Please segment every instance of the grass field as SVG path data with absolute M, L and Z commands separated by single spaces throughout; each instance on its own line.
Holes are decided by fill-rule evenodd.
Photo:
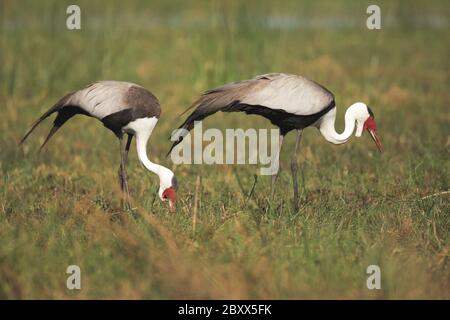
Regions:
M 83 29 L 71 32 L 65 28 L 66 7 L 74 1 L 1 1 L 0 6 L 0 151 L 0 298 L 51 298 L 74 299 L 93 298 L 170 299 L 174 298 L 339 299 L 450 299 L 450 207 L 449 202 L 450 86 L 449 1 L 377 1 L 382 11 L 382 30 L 370 31 L 365 26 L 369 1 L 115 1 L 80 1 Z M 231 81 L 271 72 L 297 73 L 320 82 L 335 93 L 338 109 L 337 130 L 342 130 L 344 109 L 357 100 L 366 101 L 375 113 L 385 151 L 380 155 L 367 134 L 340 147 L 327 143 L 314 128 L 305 131 L 300 159 L 301 208 L 297 213 L 292 210 L 292 186 L 289 165 L 295 134 L 289 135 L 285 141 L 276 199 L 269 204 L 270 177 L 260 176 L 252 198 L 246 199 L 259 167 L 250 165 L 173 165 L 165 155 L 170 145 L 168 135 L 182 122 L 178 115 L 204 90 Z M 17 144 L 32 122 L 64 94 L 102 78 L 136 82 L 152 90 L 161 100 L 163 113 L 148 146 L 149 158 L 173 168 L 180 184 L 177 212 L 172 214 L 155 196 L 158 179 L 139 164 L 133 144 L 128 169 L 134 209 L 123 210 L 116 173 L 119 162 L 118 144 L 114 135 L 93 119 L 80 116 L 63 127 L 41 154 L 36 153 L 52 123 L 48 119 L 20 149 Z M 262 118 L 240 114 L 218 114 L 203 123 L 204 128 L 268 128 L 271 124 Z M 82 289 L 71 291 L 66 288 L 66 268 L 73 263 L 82 269 Z M 366 267 L 372 264 L 381 266 L 382 290 L 366 289 Z

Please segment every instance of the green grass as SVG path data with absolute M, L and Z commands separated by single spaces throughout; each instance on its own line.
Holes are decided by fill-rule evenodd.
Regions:
M 65 10 L 70 1 L 1 1 L 0 6 L 0 104 L 0 298 L 170 298 L 358 298 L 369 299 L 450 298 L 449 235 L 449 191 L 450 99 L 448 92 L 450 76 L 448 19 L 450 7 L 447 1 L 381 1 L 383 28 L 377 32 L 365 29 L 365 1 L 260 2 L 184 1 L 79 2 L 82 12 L 82 31 L 65 30 Z M 175 167 L 164 156 L 169 147 L 167 136 L 182 120 L 177 116 L 206 88 L 268 72 L 300 73 L 323 84 L 335 93 L 338 107 L 338 129 L 342 129 L 344 108 L 358 100 L 366 101 L 374 111 L 386 152 L 380 155 L 367 135 L 339 147 L 326 143 L 315 128 L 305 131 L 301 149 L 301 211 L 292 212 L 292 187 L 289 165 L 295 134 L 289 135 L 285 142 L 276 200 L 268 203 L 270 177 L 260 176 L 252 199 L 246 200 L 258 167 L 248 165 L 225 166 L 185 165 Z M 178 210 L 171 215 L 155 196 L 158 179 L 140 166 L 133 145 L 128 169 L 134 209 L 122 210 L 116 174 L 119 158 L 117 139 L 96 120 L 80 117 L 65 125 L 41 155 L 37 151 L 51 125 L 48 119 L 20 149 L 16 145 L 31 123 L 63 94 L 100 79 L 113 79 L 137 82 L 152 90 L 162 102 L 163 114 L 148 147 L 150 158 L 173 168 L 180 183 Z M 230 128 L 271 127 L 264 119 L 237 114 L 218 114 L 204 122 L 204 127 Z M 66 290 L 66 266 L 77 263 L 82 269 L 82 291 Z M 382 267 L 382 290 L 367 290 L 365 268 L 373 263 Z M 193 223 L 194 197 L 197 177 L 201 177 L 195 227 Z M 338 21 L 334 29 L 326 23 L 330 21 Z

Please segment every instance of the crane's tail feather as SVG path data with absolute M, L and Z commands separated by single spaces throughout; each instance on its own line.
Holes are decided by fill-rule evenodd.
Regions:
M 49 109 L 40 117 L 33 123 L 31 127 L 28 131 L 20 141 L 19 146 L 23 144 L 23 143 L 28 137 L 42 121 L 49 117 L 52 114 L 62 109 L 67 101 L 73 93 L 73 92 L 67 94 L 62 98 L 54 105 Z
M 189 133 L 189 131 L 182 128 L 178 128 L 180 129 L 177 129 L 175 134 L 171 136 L 170 140 L 173 141 L 175 141 L 170 148 L 166 155 L 166 157 L 168 157 L 174 148 L 176 146 L 183 141 L 183 140 Z M 176 138 L 174 137 L 179 136 Z M 177 140 L 174 140 L 175 139 Z
M 34 130 L 44 119 L 48 117 L 48 114 L 47 116 L 43 116 L 36 120 L 28 131 L 20 141 L 19 144 L 20 147 L 28 137 Z
M 35 129 L 39 124 L 53 113 L 57 111 L 58 110 L 53 110 L 53 108 L 52 108 L 46 112 L 38 119 L 34 122 L 29 130 L 20 141 L 19 144 L 19 146 L 23 144 L 23 143 L 28 137 Z
M 197 121 L 201 121 L 202 120 L 209 115 L 216 112 L 208 113 L 203 112 L 199 107 L 191 113 L 188 117 L 172 134 L 170 138 L 171 141 L 174 141 L 166 156 L 168 156 L 177 145 L 183 141 L 183 140 L 189 133 L 194 127 Z
M 64 112 L 64 110 L 60 111 L 59 111 L 57 116 L 54 121 L 53 127 L 51 129 L 44 142 L 41 146 L 39 150 L 39 152 L 41 152 L 51 138 L 58 130 L 63 124 L 76 114 L 77 113 L 71 112 Z
M 51 129 L 44 142 L 40 147 L 39 150 L 39 154 L 42 150 L 46 145 L 50 139 L 56 132 L 60 127 L 54 125 Z
M 198 103 L 197 107 L 186 119 L 173 133 L 169 139 L 174 142 L 168 152 L 167 157 L 176 146 L 183 141 L 183 140 L 195 126 L 197 122 L 201 121 L 207 117 L 214 114 L 219 111 L 227 112 L 240 111 L 237 107 L 240 102 L 238 101 L 233 101 L 228 104 L 217 104 L 209 103 L 212 101 L 203 101 L 201 98 Z
M 175 141 L 171 147 L 167 155 L 169 155 L 175 146 L 182 142 L 185 136 L 187 136 L 188 132 L 194 128 L 196 121 L 200 121 L 209 116 L 219 111 L 228 112 L 243 111 L 240 104 L 242 97 L 258 82 L 252 81 L 238 81 L 207 91 L 201 96 L 188 108 L 179 116 L 194 108 L 196 109 L 192 112 L 178 129 L 185 129 L 177 131 L 171 136 L 170 140 Z

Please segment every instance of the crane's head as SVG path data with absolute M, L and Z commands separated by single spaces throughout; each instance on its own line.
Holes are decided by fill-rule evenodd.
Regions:
M 384 150 L 377 132 L 377 127 L 374 115 L 371 109 L 365 104 L 361 102 L 357 102 L 351 106 L 354 112 L 356 123 L 356 131 L 355 136 L 360 137 L 365 129 L 368 131 L 375 143 L 379 151 L 381 152 Z
M 158 194 L 160 198 L 163 202 L 168 202 L 169 206 L 169 210 L 172 212 L 175 210 L 176 202 L 177 180 L 173 172 L 167 168 L 163 168 L 160 172 L 160 185 L 159 189 Z

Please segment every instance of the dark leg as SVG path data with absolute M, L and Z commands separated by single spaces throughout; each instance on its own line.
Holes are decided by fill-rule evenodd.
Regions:
M 271 184 L 271 199 L 273 199 L 275 191 L 275 184 L 279 173 L 281 169 L 280 161 L 280 157 L 281 149 L 283 141 L 284 135 L 282 134 L 280 134 L 279 139 L 279 148 L 277 157 L 278 165 L 278 171 L 272 175 Z
M 125 160 L 124 158 L 125 165 L 127 165 L 128 155 L 130 147 L 132 141 L 133 135 L 129 134 L 128 133 L 128 137 L 125 149 Z
M 128 135 L 128 138 L 127 143 L 125 149 L 122 148 L 122 137 L 119 137 L 120 146 L 121 160 L 121 164 L 119 168 L 119 173 L 118 171 L 122 191 L 123 191 L 127 201 L 129 205 L 130 203 L 130 198 L 128 184 L 126 170 L 126 166 L 130 144 L 131 146 L 132 135 Z
M 294 152 L 293 155 L 291 162 L 291 167 L 293 183 L 294 195 L 293 201 L 294 207 L 294 211 L 298 211 L 299 207 L 299 203 L 298 198 L 299 198 L 298 185 L 297 175 L 298 169 L 298 152 L 302 134 L 302 130 L 297 130 L 297 135 Z

